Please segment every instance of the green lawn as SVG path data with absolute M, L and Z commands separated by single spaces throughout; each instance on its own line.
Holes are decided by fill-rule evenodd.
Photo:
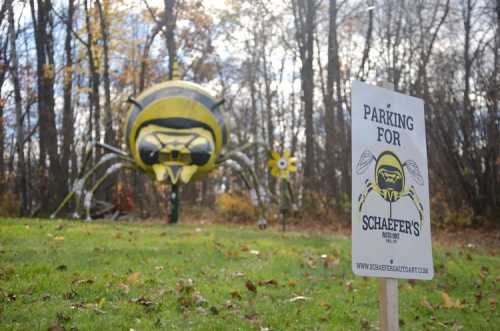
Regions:
M 378 328 L 378 297 L 377 280 L 353 276 L 351 269 L 349 238 L 292 233 L 282 234 L 274 230 L 260 231 L 248 226 L 242 227 L 217 225 L 185 225 L 169 226 L 155 224 L 2 219 L 0 223 L 0 329 L 7 330 L 142 330 L 368 330 Z M 400 282 L 400 315 L 402 330 L 493 330 L 500 326 L 500 318 L 497 306 L 500 278 L 500 259 L 497 249 L 476 247 L 444 247 L 436 245 L 434 249 L 435 277 L 434 281 Z

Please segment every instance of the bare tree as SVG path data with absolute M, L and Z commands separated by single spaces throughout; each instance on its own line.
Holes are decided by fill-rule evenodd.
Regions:
M 299 50 L 299 54 L 302 64 L 301 69 L 302 99 L 304 104 L 305 136 L 306 141 L 303 184 L 305 192 L 309 192 L 314 189 L 315 179 L 314 171 L 315 165 L 314 138 L 314 125 L 313 121 L 314 103 L 314 72 L 313 68 L 314 46 L 314 34 L 316 23 L 316 13 L 318 5 L 318 1 L 312 0 L 292 0 L 292 4 L 296 31 L 296 38 Z

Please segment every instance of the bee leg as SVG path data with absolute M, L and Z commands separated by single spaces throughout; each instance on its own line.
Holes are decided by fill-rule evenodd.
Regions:
M 101 167 L 105 164 L 111 161 L 121 160 L 125 161 L 130 162 L 129 158 L 126 158 L 119 154 L 113 153 L 109 153 L 102 156 L 100 160 L 84 175 L 82 177 L 75 180 L 71 189 L 71 190 L 51 216 L 51 218 L 55 218 L 57 215 L 74 196 L 76 200 L 76 205 L 75 210 L 72 216 L 74 218 L 80 218 L 79 213 L 81 200 L 82 196 L 83 198 L 85 185 L 88 179 Z
M 223 162 L 232 160 L 238 165 L 235 167 L 233 163 L 232 168 L 234 169 L 239 167 L 239 171 L 245 183 L 249 189 L 251 188 L 255 194 L 255 199 L 256 197 L 259 212 L 259 216 L 258 225 L 260 229 L 265 229 L 267 226 L 266 213 L 266 209 L 264 204 L 262 200 L 261 191 L 261 186 L 259 181 L 255 173 L 252 168 L 252 165 L 248 157 L 240 151 L 234 153 L 230 153 L 227 158 L 220 162 L 218 162 L 219 166 Z M 231 165 L 231 161 L 229 164 Z
M 217 165 L 221 164 L 227 160 L 231 159 L 233 155 L 240 155 L 247 150 L 251 148 L 256 146 L 264 149 L 266 153 L 271 154 L 272 151 L 270 149 L 266 143 L 258 141 L 254 142 L 247 143 L 240 147 L 230 151 L 220 156 L 218 160 L 216 162 Z
M 359 206 L 359 207 L 357 211 L 357 220 L 359 221 L 361 212 L 364 204 L 369 194 L 374 190 L 375 184 L 368 179 L 366 179 L 365 182 L 365 188 L 362 193 L 361 192 L 358 198 Z
M 104 181 L 112 175 L 117 172 L 124 167 L 135 168 L 132 164 L 125 162 L 119 162 L 121 163 L 116 163 L 109 167 L 104 174 L 104 175 L 99 178 L 91 189 L 85 193 L 84 200 L 84 206 L 86 213 L 86 221 L 92 221 L 90 213 L 92 202 L 93 197 L 96 190 L 101 186 Z
M 404 195 L 402 196 L 407 196 L 411 199 L 415 206 L 418 211 L 421 224 L 423 220 L 423 206 L 415 190 L 414 186 L 412 186 L 402 194 Z
M 224 164 L 231 168 L 231 169 L 235 171 L 235 172 L 241 179 L 244 183 L 247 189 L 250 190 L 252 189 L 249 178 L 248 177 L 239 164 L 237 163 L 233 160 L 227 160 Z

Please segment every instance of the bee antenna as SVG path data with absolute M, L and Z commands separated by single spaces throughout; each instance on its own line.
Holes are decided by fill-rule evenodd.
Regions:
M 133 98 L 131 94 L 127 99 L 127 103 L 133 104 L 134 105 L 140 109 L 141 110 L 143 110 L 143 108 L 140 103 Z
M 222 99 L 216 102 L 211 108 L 211 110 L 214 110 L 218 108 L 225 103 L 225 99 L 223 97 Z

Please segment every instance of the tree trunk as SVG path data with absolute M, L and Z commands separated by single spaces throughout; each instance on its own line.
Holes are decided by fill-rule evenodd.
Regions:
M 11 78 L 14 91 L 16 122 L 16 148 L 18 156 L 17 159 L 16 184 L 16 191 L 20 199 L 20 210 L 21 216 L 26 215 L 27 209 L 26 171 L 25 167 L 24 146 L 24 128 L 22 118 L 22 105 L 21 90 L 18 73 L 18 62 L 16 46 L 16 33 L 14 23 L 14 13 L 13 4 L 12 1 L 9 10 L 9 32 L 10 44 Z
M 68 5 L 66 26 L 65 47 L 64 46 L 66 60 L 64 74 L 63 99 L 63 128 L 61 166 L 61 174 L 64 180 L 61 188 L 64 195 L 66 195 L 68 190 L 68 184 L 71 182 L 69 174 L 69 170 L 71 153 L 71 147 L 73 146 L 74 136 L 74 129 L 73 125 L 74 119 L 72 104 L 73 68 L 72 39 L 73 18 L 75 9 L 74 6 L 74 0 L 69 0 Z
M 108 44 L 109 40 L 109 28 L 108 19 L 109 1 L 104 1 L 104 9 L 100 0 L 96 0 L 96 4 L 99 12 L 101 34 L 104 60 L 103 77 L 105 97 L 104 110 L 104 143 L 111 145 L 115 143 L 114 139 L 112 111 L 111 106 L 109 65 L 109 48 Z
M 299 45 L 299 53 L 302 64 L 301 71 L 302 98 L 304 106 L 305 134 L 306 143 L 305 150 L 304 170 L 303 185 L 306 195 L 314 190 L 315 186 L 315 162 L 314 143 L 315 139 L 314 134 L 313 111 L 314 105 L 314 77 L 313 62 L 314 34 L 316 22 L 316 1 L 310 0 L 294 0 L 292 3 L 293 7 L 297 41 Z
M 92 30 L 90 18 L 91 14 L 88 5 L 88 0 L 84 0 L 85 17 L 87 33 L 87 41 L 86 46 L 89 65 L 89 70 L 91 91 L 89 96 L 90 100 L 90 113 L 93 118 L 90 118 L 90 122 L 93 122 L 94 136 L 94 142 L 100 142 L 100 98 L 99 94 L 100 76 L 94 55 L 94 48 L 97 47 L 97 40 L 92 34 Z M 94 158 L 94 164 L 100 156 L 100 150 L 96 148 Z
M 271 79 L 269 76 L 267 58 L 266 54 L 267 42 L 267 36 L 263 36 L 263 41 L 261 45 L 262 57 L 263 74 L 264 84 L 264 94 L 266 109 L 266 116 L 267 138 L 267 144 L 271 150 L 274 150 L 274 128 L 273 117 L 272 104 L 273 94 L 271 90 Z M 271 175 L 271 171 L 268 171 L 268 185 L 270 192 L 274 194 L 276 191 L 275 187 L 276 185 L 276 179 Z
M 164 5 L 165 9 L 164 16 L 164 24 L 166 28 L 165 34 L 166 44 L 167 49 L 169 57 L 169 66 L 168 70 L 169 80 L 173 80 L 174 70 L 174 64 L 176 60 L 176 46 L 174 33 L 176 24 L 176 15 L 174 12 L 176 4 L 176 0 L 164 0 Z
M 338 193 L 337 189 L 336 174 L 336 169 L 337 167 L 335 154 L 336 156 L 335 121 L 334 94 L 334 71 L 338 69 L 337 64 L 335 62 L 336 45 L 334 35 L 336 35 L 336 17 L 337 11 L 336 4 L 336 0 L 330 0 L 329 6 L 329 23 L 328 46 L 328 52 L 327 75 L 325 101 L 325 122 L 326 140 L 325 144 L 326 160 L 326 171 L 325 175 L 328 187 L 327 191 L 331 197 L 336 197 Z
M 39 157 L 40 161 L 39 165 L 42 184 L 40 190 L 42 213 L 47 213 L 51 211 L 59 199 L 60 192 L 58 192 L 59 184 L 62 179 L 60 175 L 58 152 L 58 137 L 55 123 L 54 104 L 54 80 L 55 72 L 53 48 L 52 21 L 51 15 L 52 5 L 50 0 L 37 0 L 36 15 L 34 0 L 30 0 L 35 36 L 37 63 L 37 84 L 39 127 Z M 47 154 L 49 162 L 48 173 L 46 164 Z

